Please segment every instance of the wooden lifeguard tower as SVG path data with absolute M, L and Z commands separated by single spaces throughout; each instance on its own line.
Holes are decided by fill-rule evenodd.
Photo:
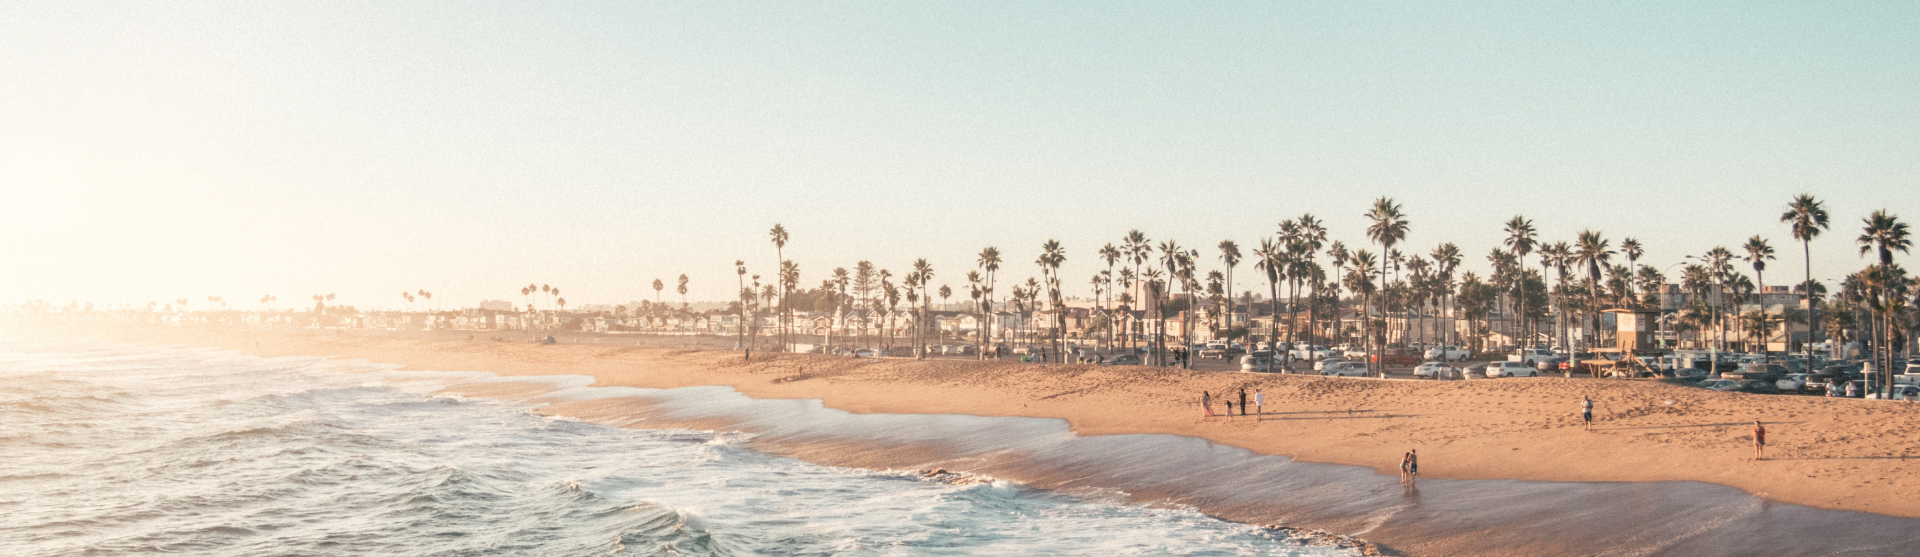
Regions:
M 1635 356 L 1642 352 L 1658 352 L 1652 329 L 1658 315 L 1657 311 L 1634 308 L 1613 308 L 1601 312 L 1614 315 L 1616 324 L 1615 347 L 1594 349 L 1597 358 L 1581 362 L 1597 377 L 1608 376 L 1626 378 L 1654 375 L 1652 371 Z

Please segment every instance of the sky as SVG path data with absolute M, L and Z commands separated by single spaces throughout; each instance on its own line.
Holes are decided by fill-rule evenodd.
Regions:
M 1203 271 L 1218 268 L 1217 242 L 1254 246 L 1283 220 L 1312 212 L 1350 247 L 1366 244 L 1362 214 L 1377 196 L 1399 201 L 1412 223 L 1406 252 L 1454 241 L 1482 274 L 1507 218 L 1528 216 L 1546 241 L 1570 241 L 1583 229 L 1640 240 L 1657 268 L 1761 234 L 1779 251 L 1765 279 L 1779 285 L 1801 274 L 1801 248 L 1777 219 L 1794 193 L 1825 200 L 1835 228 L 1811 244 L 1814 276 L 1831 281 L 1864 265 L 1853 244 L 1862 217 L 1879 208 L 1920 220 L 1920 2 L 1898 2 L 486 2 L 0 2 L 0 6 L 0 303 L 90 301 L 101 305 L 215 297 L 249 310 L 270 293 L 283 308 L 324 292 L 359 307 L 404 307 L 401 291 L 430 290 L 447 306 L 517 297 L 527 283 L 553 284 L 575 305 L 652 299 L 651 281 L 689 275 L 692 300 L 728 299 L 736 291 L 735 260 L 766 276 L 778 261 L 767 230 L 784 224 L 805 286 L 864 259 L 900 275 L 919 257 L 935 265 L 935 283 L 961 288 L 980 248 L 996 245 L 1008 259 L 1001 276 L 1023 281 L 1047 239 L 1065 244 L 1068 293 L 1086 296 L 1098 249 L 1132 229 L 1203 250 Z M 1264 289 L 1243 265 L 1235 290 Z

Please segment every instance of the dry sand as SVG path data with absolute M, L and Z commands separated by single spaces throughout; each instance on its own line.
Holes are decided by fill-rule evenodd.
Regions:
M 1081 436 L 1152 432 L 1188 436 L 1303 461 L 1365 466 L 1393 475 L 1404 451 L 1418 449 L 1424 477 L 1564 481 L 1699 481 L 1726 485 L 1781 502 L 1920 518 L 1920 482 L 1905 481 L 1909 466 L 1919 466 L 1920 405 L 1896 402 L 1722 393 L 1649 381 L 1543 378 L 1435 382 L 1168 370 L 1140 367 L 859 359 L 756 353 L 753 363 L 742 363 L 739 352 L 583 344 L 539 345 L 442 334 L 429 338 L 360 334 L 315 334 L 131 327 L 89 328 L 91 335 L 121 341 L 223 347 L 261 356 L 322 355 L 400 364 L 414 369 L 491 372 L 504 375 L 591 374 L 600 386 L 660 388 L 726 384 L 754 398 L 820 399 L 830 407 L 862 413 L 943 413 L 1066 419 Z M 1266 416 L 1203 418 L 1198 403 L 1201 391 L 1237 396 L 1242 388 L 1266 393 Z M 1752 421 L 1763 420 L 1768 430 L 1768 459 L 1750 462 Z M 1578 411 L 1583 394 L 1597 403 L 1595 431 L 1582 431 Z

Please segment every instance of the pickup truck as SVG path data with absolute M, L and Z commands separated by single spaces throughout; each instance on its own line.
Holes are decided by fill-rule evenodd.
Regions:
M 1451 361 L 1456 361 L 1463 360 L 1470 356 L 1470 351 L 1461 347 L 1453 346 L 1438 346 L 1425 351 L 1423 357 L 1428 360 Z
M 1551 361 L 1555 362 L 1564 361 L 1563 357 L 1548 349 L 1534 348 L 1536 349 L 1521 349 L 1507 356 L 1507 362 L 1518 362 L 1530 367 L 1537 367 L 1540 363 Z

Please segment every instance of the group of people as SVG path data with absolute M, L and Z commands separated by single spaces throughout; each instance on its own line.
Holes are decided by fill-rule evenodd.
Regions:
M 1257 390 L 1254 392 L 1250 403 L 1246 390 L 1241 388 L 1238 394 L 1239 410 L 1238 416 L 1254 415 L 1258 418 L 1264 414 L 1264 394 Z M 1212 406 L 1213 398 L 1210 392 L 1203 391 L 1201 402 L 1203 417 L 1216 417 Z M 1229 417 L 1236 416 L 1234 399 L 1223 396 L 1226 408 L 1226 415 Z

